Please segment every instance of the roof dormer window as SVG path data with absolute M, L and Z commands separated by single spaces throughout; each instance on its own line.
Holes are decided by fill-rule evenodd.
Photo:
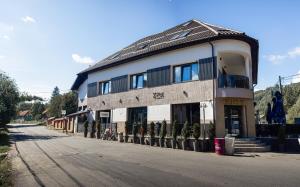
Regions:
M 189 33 L 192 31 L 184 31 L 182 32 L 181 32 L 173 36 L 170 40 L 174 40 L 184 38 L 189 35 Z

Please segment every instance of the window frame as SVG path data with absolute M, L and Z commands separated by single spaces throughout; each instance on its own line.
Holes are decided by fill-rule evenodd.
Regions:
M 137 89 L 142 89 L 147 87 L 147 72 L 141 72 L 143 73 L 139 73 L 131 75 L 130 76 L 130 89 L 134 90 Z M 138 85 L 139 81 L 139 77 L 142 77 L 142 87 L 139 87 Z
M 100 87 L 99 85 L 99 90 L 102 90 L 100 91 L 101 95 L 106 95 L 111 93 L 111 80 L 106 80 L 108 81 L 103 81 L 98 84 L 102 86 Z M 104 86 L 108 85 L 107 91 L 109 91 L 107 93 L 103 91 L 107 90 L 106 89 L 106 87 Z
M 196 61 L 194 62 L 183 64 L 173 66 L 173 83 L 181 83 L 193 81 L 197 81 L 200 80 L 200 74 L 199 63 L 200 62 Z M 183 80 L 184 76 L 183 75 L 184 69 L 185 67 L 189 67 L 189 80 Z M 197 65 L 197 79 L 193 79 L 193 65 Z M 176 69 L 179 68 L 180 68 L 179 73 L 180 71 L 180 76 L 179 74 L 180 79 L 181 80 L 177 81 L 177 77 L 178 77 L 176 73 Z

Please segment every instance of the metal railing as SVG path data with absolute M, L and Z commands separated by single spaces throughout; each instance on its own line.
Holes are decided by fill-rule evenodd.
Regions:
M 220 75 L 218 78 L 218 87 L 221 88 L 244 88 L 249 89 L 249 78 L 245 76 L 239 75 Z

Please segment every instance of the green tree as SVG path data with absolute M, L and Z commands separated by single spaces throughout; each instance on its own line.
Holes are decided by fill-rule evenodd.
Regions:
M 43 103 L 39 102 L 35 102 L 32 106 L 31 111 L 31 115 L 32 113 L 33 118 L 39 120 L 41 118 L 42 114 L 45 109 L 45 107 Z
M 58 87 L 56 86 L 53 91 L 52 93 L 51 100 L 54 96 L 55 97 L 60 95 L 60 91 Z
M 71 91 L 72 92 L 70 92 L 63 94 L 62 99 L 62 109 L 65 110 L 67 115 L 73 113 L 77 111 L 78 103 L 78 98 L 76 93 Z
M 48 112 L 51 117 L 61 117 L 61 109 L 62 109 L 61 105 L 62 101 L 62 97 L 59 92 L 59 88 L 57 87 L 55 87 L 52 93 L 52 96 L 50 101 L 49 104 Z
M 298 97 L 298 99 L 296 103 L 288 110 L 287 121 L 289 123 L 294 123 L 294 118 L 299 117 L 300 117 L 300 97 Z
M 16 84 L 14 80 L 13 80 L 5 74 L 0 72 L 0 127 L 4 127 L 7 123 L 9 123 L 13 116 L 14 117 L 16 113 L 16 106 L 18 102 L 19 96 L 19 92 Z

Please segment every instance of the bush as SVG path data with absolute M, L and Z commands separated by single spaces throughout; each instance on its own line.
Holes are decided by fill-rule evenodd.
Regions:
M 87 119 L 84 123 L 84 128 L 87 129 L 88 127 L 88 123 L 89 123 Z
M 167 133 L 167 129 L 166 131 L 167 125 L 167 124 L 165 120 L 164 119 L 161 125 L 160 136 L 160 138 L 165 138 L 165 137 Z
M 155 131 L 154 133 L 155 129 L 154 131 L 155 127 L 155 126 L 154 122 L 151 122 L 150 125 L 150 132 L 149 133 L 151 138 L 153 138 L 155 135 Z
M 211 139 L 211 140 L 215 138 L 215 123 L 214 125 L 211 121 L 208 128 L 208 131 L 209 139 Z
M 183 128 L 182 129 L 181 134 L 183 137 L 185 141 L 190 135 L 189 126 L 188 121 L 187 120 L 184 124 Z
M 140 131 L 141 137 L 144 137 L 147 127 L 147 120 L 144 120 L 141 126 Z
M 133 124 L 133 136 L 136 136 L 138 131 L 138 125 L 135 121 Z
M 194 123 L 193 128 L 193 136 L 197 141 L 199 139 L 201 132 L 200 131 L 200 127 L 199 123 Z
M 174 120 L 172 128 L 172 136 L 175 141 L 177 138 L 179 126 L 176 120 Z
M 125 123 L 125 136 L 128 136 L 129 126 L 129 124 L 127 120 Z

